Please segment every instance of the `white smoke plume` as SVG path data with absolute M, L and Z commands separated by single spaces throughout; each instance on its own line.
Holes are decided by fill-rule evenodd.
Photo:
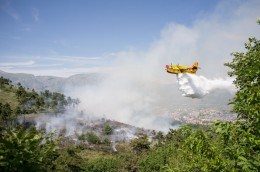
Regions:
M 223 89 L 227 90 L 231 92 L 235 92 L 235 87 L 233 84 L 233 80 L 231 79 L 212 79 L 212 80 L 205 78 L 207 77 L 191 74 L 180 74 L 178 75 L 177 76 L 177 81 L 179 85 L 179 89 L 182 93 L 182 96 L 194 98 L 201 98 L 208 94 L 212 91 L 216 89 Z

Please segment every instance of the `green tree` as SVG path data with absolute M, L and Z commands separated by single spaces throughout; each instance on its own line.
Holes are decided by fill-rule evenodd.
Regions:
M 109 135 L 111 135 L 113 131 L 112 127 L 108 124 L 110 123 L 105 123 L 103 129 L 104 134 Z
M 151 144 L 148 139 L 148 136 L 147 135 L 143 135 L 137 138 L 132 140 L 130 144 L 134 152 L 136 152 L 138 154 L 142 152 L 150 149 L 150 144 Z
M 6 121 L 10 119 L 11 119 L 12 111 L 10 104 L 7 103 L 5 104 L 0 103 L 0 117 L 2 121 Z
M 232 102 L 233 106 L 233 110 L 237 113 L 240 119 L 244 119 L 251 127 L 252 132 L 259 135 L 260 133 L 260 103 L 259 105 L 260 99 L 260 41 L 255 38 L 249 38 L 249 42 L 245 44 L 246 52 L 237 52 L 233 53 L 234 58 L 233 58 L 232 62 L 224 64 L 228 66 L 231 70 L 228 75 L 236 77 L 234 82 L 238 90 Z
M 160 144 L 164 141 L 164 137 L 163 132 L 159 131 L 156 135 L 155 138 L 158 142 L 158 144 Z
M 12 81 L 3 77 L 2 75 L 0 78 L 0 88 L 2 88 L 6 85 L 11 85 Z
M 16 115 L 21 115 L 22 113 L 21 107 L 19 106 L 18 105 L 15 109 L 15 111 L 14 111 Z
M 83 141 L 87 140 L 89 143 L 96 144 L 100 144 L 101 143 L 101 139 L 93 132 L 88 132 L 88 133 L 80 135 L 78 138 L 78 139 Z
M 119 160 L 115 158 L 111 157 L 98 157 L 100 158 L 95 158 L 91 160 L 90 160 L 86 163 L 85 168 L 84 166 L 85 171 L 94 172 L 117 172 L 121 170 L 119 170 L 121 165 Z
M 7 129 L 2 131 L 0 139 L 0 168 L 4 171 L 44 171 L 48 169 L 52 169 L 53 167 L 52 162 L 57 156 L 56 148 L 56 144 L 52 141 L 50 137 L 47 137 L 43 134 L 36 131 L 36 129 L 28 129 L 26 130 L 22 128 L 13 128 L 11 129 Z
M 26 92 L 24 88 L 24 86 L 23 88 L 20 84 L 16 92 L 16 95 L 21 103 L 23 103 L 24 97 L 25 99 Z
M 84 171 L 83 166 L 85 162 L 83 158 L 80 156 L 78 154 L 80 150 L 75 147 L 75 145 L 70 145 L 70 146 L 63 149 L 60 149 L 59 152 L 60 156 L 55 160 L 55 167 L 56 165 L 55 171 L 74 171 L 72 172 Z

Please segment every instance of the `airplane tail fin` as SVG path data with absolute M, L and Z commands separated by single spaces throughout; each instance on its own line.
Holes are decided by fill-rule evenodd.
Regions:
M 194 62 L 192 66 L 193 69 L 200 69 L 199 64 L 198 62 Z
M 193 66 L 199 67 L 199 63 L 198 62 L 194 62 Z

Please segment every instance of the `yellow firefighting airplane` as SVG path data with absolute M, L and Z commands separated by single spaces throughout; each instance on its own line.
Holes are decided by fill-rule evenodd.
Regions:
M 180 65 L 179 64 L 175 65 L 171 64 L 172 65 L 166 65 L 166 66 L 165 70 L 169 73 L 174 74 L 185 73 L 196 74 L 197 70 L 199 69 L 198 62 L 195 62 L 192 66 L 188 66 Z

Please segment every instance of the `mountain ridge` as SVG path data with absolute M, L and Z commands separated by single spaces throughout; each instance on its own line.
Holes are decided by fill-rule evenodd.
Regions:
M 64 92 L 64 89 L 67 87 L 80 86 L 84 85 L 89 84 L 91 85 L 96 84 L 103 78 L 103 74 L 93 73 L 77 74 L 67 77 L 47 76 L 36 76 L 32 74 L 22 73 L 9 73 L 2 70 L 0 70 L 0 76 L 2 76 L 9 79 L 15 84 L 16 84 L 20 83 L 26 87 L 31 89 L 35 89 L 37 91 L 49 90 L 52 91 Z

